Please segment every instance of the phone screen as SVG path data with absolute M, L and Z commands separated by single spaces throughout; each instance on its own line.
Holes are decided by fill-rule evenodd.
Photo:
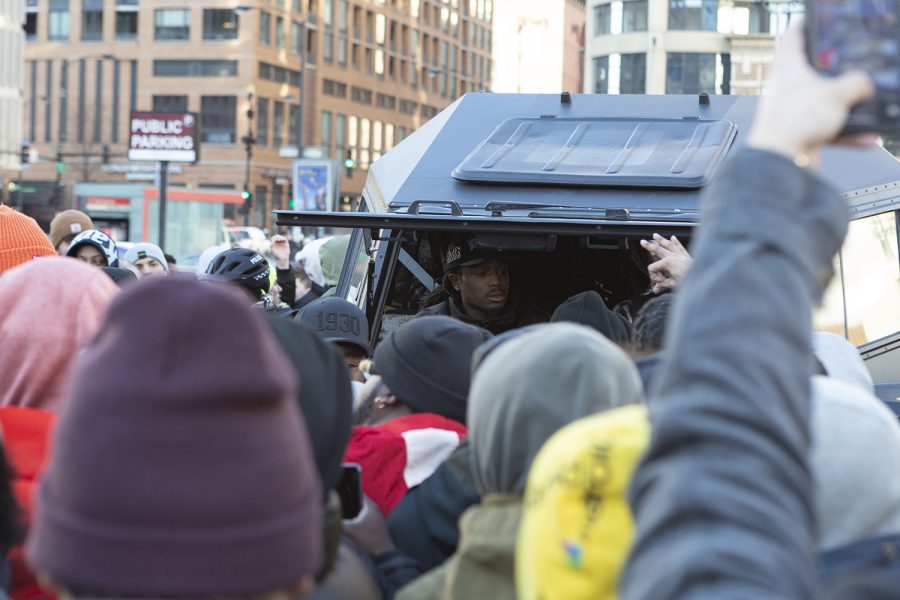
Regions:
M 342 504 L 342 518 L 347 520 L 356 518 L 362 510 L 363 504 L 363 493 L 361 481 L 361 469 L 360 465 L 353 463 L 346 463 L 342 465 L 342 474 L 336 488 Z
M 833 75 L 852 70 L 864 70 L 872 77 L 878 90 L 875 99 L 862 105 L 851 116 L 850 123 L 880 129 L 890 121 L 900 121 L 900 32 L 897 9 L 899 0 L 811 0 L 808 4 L 810 34 L 809 38 L 811 62 L 822 71 Z

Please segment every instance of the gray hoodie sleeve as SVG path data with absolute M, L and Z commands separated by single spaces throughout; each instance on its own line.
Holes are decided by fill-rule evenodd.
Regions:
M 620 586 L 622 598 L 656 600 L 672 598 L 819 598 L 812 482 L 807 459 L 810 443 L 811 304 L 819 299 L 847 228 L 848 211 L 841 197 L 818 179 L 776 154 L 743 148 L 724 165 L 706 193 L 705 222 L 694 246 L 695 262 L 680 290 L 667 338 L 670 351 L 660 373 L 656 394 L 649 402 L 653 433 L 650 447 L 632 482 L 631 499 L 637 527 L 637 538 Z

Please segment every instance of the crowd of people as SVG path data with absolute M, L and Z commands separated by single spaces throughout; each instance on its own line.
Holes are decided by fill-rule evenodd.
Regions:
M 511 293 L 506 257 L 459 237 L 447 251 L 442 284 L 417 317 L 385 335 L 373 349 L 365 312 L 329 292 L 325 274 L 294 265 L 286 238 L 273 237 L 271 260 L 248 248 L 217 249 L 202 258 L 198 278 L 181 275 L 155 244 L 134 244 L 120 257 L 113 239 L 76 210 L 59 213 L 45 235 L 32 219 L 0 205 L 0 586 L 11 599 L 113 600 L 452 599 L 881 598 L 896 597 L 900 573 L 900 423 L 873 395 L 873 383 L 855 347 L 837 335 L 812 331 L 811 308 L 820 297 L 847 228 L 848 212 L 841 197 L 809 169 L 821 145 L 835 140 L 850 107 L 873 92 L 863 73 L 823 79 L 806 64 L 797 30 L 785 35 L 768 96 L 762 100 L 754 124 L 707 189 L 703 224 L 688 253 L 677 238 L 652 237 L 641 244 L 657 260 L 649 266 L 650 299 L 635 316 L 611 309 L 595 290 L 580 292 L 546 316 Z M 321 242 L 303 252 L 320 254 Z

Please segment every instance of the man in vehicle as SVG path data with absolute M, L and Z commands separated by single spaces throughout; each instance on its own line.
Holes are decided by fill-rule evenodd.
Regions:
M 502 250 L 479 247 L 475 236 L 451 240 L 446 253 L 443 285 L 431 297 L 436 300 L 444 299 L 438 303 L 430 306 L 428 301 L 419 315 L 446 315 L 483 328 L 495 334 L 524 326 L 548 321 L 545 316 L 510 292 L 509 255 Z

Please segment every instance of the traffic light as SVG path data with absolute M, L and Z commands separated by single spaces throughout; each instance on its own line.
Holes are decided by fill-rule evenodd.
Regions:
M 23 166 L 30 163 L 30 147 L 28 143 L 24 142 L 21 147 L 20 162 Z
M 246 186 L 245 186 L 241 193 L 243 204 L 239 212 L 244 215 L 248 215 L 253 205 L 252 194 Z
M 110 160 L 110 147 L 108 144 L 104 144 L 102 148 L 102 164 L 109 164 Z
M 346 152 L 346 156 L 344 161 L 344 165 L 346 173 L 347 179 L 352 178 L 355 166 L 355 161 L 352 155 L 352 150 L 348 149 Z

